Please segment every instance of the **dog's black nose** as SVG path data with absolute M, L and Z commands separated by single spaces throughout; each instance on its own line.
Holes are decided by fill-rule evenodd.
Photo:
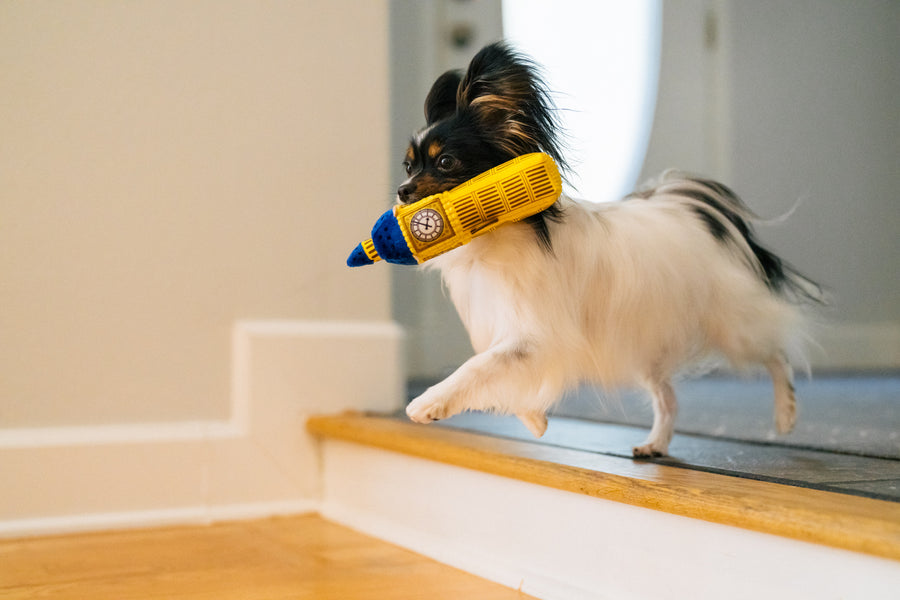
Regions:
M 409 183 L 405 183 L 399 187 L 397 192 L 401 202 L 408 203 L 411 196 L 415 189 L 414 185 Z

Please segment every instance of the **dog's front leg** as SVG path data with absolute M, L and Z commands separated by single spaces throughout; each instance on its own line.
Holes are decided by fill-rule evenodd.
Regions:
M 547 386 L 534 353 L 521 344 L 502 344 L 491 348 L 469 359 L 445 380 L 433 386 L 409 404 L 406 411 L 411 420 L 421 423 L 429 423 L 468 410 L 493 410 L 502 413 L 540 412 L 541 396 L 556 392 Z

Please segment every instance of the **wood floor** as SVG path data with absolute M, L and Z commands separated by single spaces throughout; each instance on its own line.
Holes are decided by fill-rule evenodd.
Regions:
M 483 600 L 532 598 L 526 595 L 438 563 L 411 552 L 341 527 L 314 515 L 246 522 L 228 523 L 205 527 L 185 527 L 0 541 L 0 598 L 109 599 L 203 599 L 216 600 L 341 599 L 444 599 L 477 598 Z

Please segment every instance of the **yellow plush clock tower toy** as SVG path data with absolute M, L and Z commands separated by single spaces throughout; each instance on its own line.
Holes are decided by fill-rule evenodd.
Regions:
M 476 237 L 492 231 L 503 224 L 515 222 L 542 211 L 552 205 L 561 194 L 561 178 L 555 162 L 545 153 L 531 153 L 513 159 L 475 177 L 449 191 L 427 197 L 412 204 L 396 206 L 382 215 L 373 227 L 372 238 L 360 243 L 349 256 L 347 265 L 353 267 L 371 264 L 380 259 L 397 264 L 415 265 L 467 243 Z

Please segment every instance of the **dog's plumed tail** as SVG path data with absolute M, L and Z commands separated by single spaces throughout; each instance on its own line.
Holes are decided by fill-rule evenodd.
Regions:
M 688 206 L 703 223 L 714 238 L 734 251 L 753 269 L 772 292 L 782 296 L 796 303 L 823 304 L 827 301 L 822 287 L 804 275 L 783 259 L 761 245 L 756 236 L 753 225 L 759 219 L 730 187 L 718 182 L 671 170 L 664 173 L 658 181 L 645 187 L 628 197 L 632 199 L 669 198 Z

